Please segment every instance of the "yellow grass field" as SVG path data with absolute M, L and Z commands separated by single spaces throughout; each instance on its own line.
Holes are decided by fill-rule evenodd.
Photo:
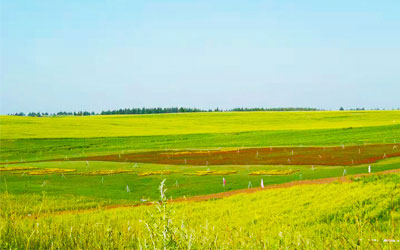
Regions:
M 231 133 L 249 131 L 278 130 L 294 130 L 321 129 L 378 126 L 400 124 L 400 111 L 321 111 L 319 112 L 225 112 L 170 114 L 144 115 L 124 115 L 69 117 L 43 117 L 39 118 L 31 117 L 0 116 L 0 139 L 37 138 L 83 138 L 137 136 L 215 133 Z

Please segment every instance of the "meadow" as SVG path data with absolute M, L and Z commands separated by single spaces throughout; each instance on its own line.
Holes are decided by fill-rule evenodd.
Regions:
M 400 247 L 400 214 L 400 198 L 398 189 L 400 162 L 400 111 L 315 111 L 309 112 L 236 112 L 74 117 L 22 117 L 0 116 L 0 193 L 1 197 L 0 248 L 10 249 L 274 249 L 395 249 Z M 194 202 L 199 195 L 208 201 Z M 260 192 L 261 179 L 267 190 Z M 228 197 L 231 193 L 237 191 L 244 193 Z M 306 181 L 316 185 L 302 185 Z M 160 198 L 160 182 L 163 186 Z
M 399 239 L 400 201 L 399 183 L 400 174 L 364 177 L 355 179 L 350 183 L 337 183 L 301 186 L 284 189 L 268 190 L 251 194 L 238 195 L 222 199 L 199 202 L 168 203 L 164 201 L 154 205 L 129 208 L 97 209 L 65 213 L 53 212 L 56 207 L 78 207 L 84 204 L 95 204 L 89 198 L 61 198 L 52 196 L 48 197 L 45 192 L 41 195 L 13 195 L 6 193 L 2 194 L 0 232 L 0 248 L 5 249 L 398 249 L 400 245 Z
M 400 111 L 394 111 L 312 111 L 296 112 L 227 112 L 164 114 L 146 115 L 80 116 L 43 117 L 39 119 L 35 117 L 1 116 L 0 119 L 1 123 L 2 139 L 43 138 L 80 138 L 113 137 L 141 136 L 198 134 L 233 133 L 255 131 L 271 131 L 315 129 L 354 128 L 400 124 Z
M 60 158 L 68 158 L 95 155 L 105 155 L 118 153 L 172 149 L 210 149 L 248 147 L 279 146 L 329 146 L 396 143 L 400 141 L 400 111 L 336 111 L 324 112 L 246 112 L 138 115 L 93 116 L 87 117 L 20 117 L 0 116 L 0 162 L 38 160 Z

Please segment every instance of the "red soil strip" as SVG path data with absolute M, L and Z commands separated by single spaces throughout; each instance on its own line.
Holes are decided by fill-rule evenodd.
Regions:
M 374 145 L 369 145 L 338 147 L 293 147 L 261 148 L 247 148 L 232 150 L 214 150 L 208 151 L 204 150 L 190 151 L 159 151 L 112 155 L 98 156 L 77 158 L 69 159 L 76 161 L 101 161 L 124 162 L 155 163 L 155 164 L 190 165 L 204 166 L 209 165 L 318 165 L 341 166 L 347 166 L 374 163 L 385 158 L 396 157 L 400 156 L 400 144 L 378 144 Z
M 172 199 L 168 201 L 173 203 L 182 202 L 197 202 L 210 200 L 215 199 L 220 199 L 240 194 L 246 194 L 273 189 L 290 188 L 290 187 L 306 185 L 314 185 L 327 184 L 335 182 L 344 183 L 349 183 L 353 181 L 349 177 L 357 178 L 365 176 L 380 175 L 396 173 L 400 172 L 400 169 L 393 169 L 374 173 L 358 174 L 345 177 L 336 177 L 308 180 L 294 181 L 280 184 L 276 184 L 265 186 L 265 188 L 258 188 L 242 189 L 219 193 L 205 195 L 193 196 L 188 198 L 184 198 Z M 113 205 L 105 206 L 100 208 L 92 208 L 84 209 L 68 210 L 62 211 L 41 215 L 43 216 L 47 216 L 67 214 L 73 214 L 87 212 L 92 212 L 102 210 L 108 210 L 118 208 L 130 208 L 134 207 L 143 206 L 154 205 L 154 202 L 149 202 L 145 203 L 131 205 L 127 204 L 123 205 Z M 40 217 L 36 215 L 28 218 L 37 218 Z
M 347 166 L 365 164 L 371 164 L 383 159 L 400 156 L 400 144 L 371 144 L 371 145 L 324 147 L 279 147 L 257 148 L 243 148 L 232 150 L 212 150 L 166 151 L 157 151 L 122 154 L 85 157 L 66 159 L 57 159 L 33 161 L 0 163 L 0 165 L 9 164 L 39 162 L 62 161 L 100 161 L 123 162 L 148 163 L 176 165 L 194 165 L 198 166 L 217 165 L 314 165 L 337 166 Z

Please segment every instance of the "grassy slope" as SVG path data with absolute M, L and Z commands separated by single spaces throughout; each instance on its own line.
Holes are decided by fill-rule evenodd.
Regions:
M 150 164 L 138 164 L 135 168 L 133 163 L 101 162 L 91 162 L 87 171 L 110 169 L 121 169 L 134 170 L 134 173 L 99 176 L 91 176 L 83 175 L 86 171 L 86 162 L 45 162 L 43 163 L 18 164 L 18 166 L 32 166 L 42 168 L 59 168 L 76 169 L 77 173 L 65 174 L 65 178 L 60 174 L 32 176 L 25 174 L 11 174 L 7 172 L 0 173 L 2 177 L 0 181 L 0 192 L 8 192 L 14 194 L 40 194 L 44 191 L 50 196 L 77 197 L 81 196 L 88 197 L 99 202 L 99 204 L 109 204 L 140 203 L 141 198 L 156 200 L 159 196 L 158 185 L 162 179 L 167 178 L 166 184 L 171 197 L 193 196 L 247 188 L 250 180 L 254 188 L 260 186 L 261 177 L 265 185 L 282 183 L 304 179 L 315 179 L 339 176 L 343 174 L 344 167 L 315 166 L 315 171 L 309 166 L 210 166 L 206 167 L 190 166 L 174 166 Z M 250 172 L 270 169 L 298 169 L 300 172 L 287 176 L 250 176 Z M 400 168 L 400 158 L 391 158 L 372 165 L 373 172 Z M 183 174 L 207 170 L 237 170 L 238 174 L 219 176 L 189 176 Z M 181 172 L 163 176 L 159 175 L 140 177 L 136 173 L 154 170 L 177 170 Z M 368 165 L 346 167 L 347 174 L 367 173 Z M 225 189 L 222 185 L 222 176 L 228 181 Z M 129 185 L 130 193 L 126 192 L 126 185 Z M 175 185 L 178 180 L 179 188 Z
M 0 139 L 0 162 L 34 160 L 107 154 L 141 150 L 203 148 L 236 147 L 289 146 L 301 146 L 376 143 L 391 143 L 400 141 L 400 124 L 394 124 L 400 113 L 396 111 L 383 111 L 381 112 L 276 112 L 208 113 L 131 116 L 62 117 L 48 118 L 10 117 L 1 117 L 2 138 L 15 138 L 13 139 Z M 162 177 L 158 176 L 144 177 L 140 178 L 132 174 L 105 176 L 106 184 L 100 185 L 101 177 L 72 175 L 63 180 L 60 175 L 38 176 L 24 176 L 1 173 L 8 180 L 8 190 L 12 193 L 39 193 L 45 191 L 52 195 L 59 195 L 63 194 L 90 197 L 108 203 L 136 202 L 143 197 L 155 199 L 158 191 L 155 187 Z M 197 177 L 175 174 L 168 177 L 167 183 L 174 197 L 222 192 L 221 176 L 213 176 Z M 226 177 L 228 181 L 227 190 L 245 188 L 251 180 L 254 186 L 259 184 L 261 177 L 248 177 L 248 168 L 237 166 L 210 166 L 211 169 L 238 169 L 239 174 Z M 173 124 L 181 124 L 176 127 L 171 126 L 171 133 L 183 133 L 178 134 L 119 137 L 84 138 L 64 138 L 72 135 L 101 136 L 124 131 L 133 131 L 126 128 L 127 124 L 133 127 L 142 126 L 143 131 L 137 129 L 136 134 L 157 133 L 159 128 L 165 128 Z M 303 179 L 340 176 L 344 168 L 322 168 L 312 172 L 309 166 L 300 167 Z M 74 168 L 85 172 L 85 162 L 51 162 L 47 163 L 30 163 L 28 166 L 70 168 Z M 91 163 L 91 170 L 125 168 L 132 169 L 132 163 L 102 163 Z M 299 179 L 299 173 L 291 176 L 275 177 L 263 177 L 265 184 L 280 183 Z M 140 164 L 140 170 L 157 170 L 175 167 L 149 164 Z M 366 166 L 357 166 L 348 169 L 348 173 L 358 173 L 367 171 Z M 251 170 L 277 168 L 277 166 L 252 166 Z M 396 162 L 381 168 L 386 169 L 398 168 L 400 163 Z M 4 133 L 9 126 L 22 131 Z M 41 139 L 35 138 L 56 135 L 62 138 L 47 138 Z M 251 131 L 227 133 L 228 131 L 244 129 Z M 204 170 L 206 168 L 196 167 L 184 171 Z M 177 179 L 181 187 L 177 190 L 173 185 Z M 98 133 L 98 126 L 104 126 L 104 133 Z M 132 192 L 128 194 L 124 189 L 128 184 Z M 189 134 L 202 132 L 205 127 L 208 133 L 198 134 Z M 0 185 L 0 191 L 5 191 L 5 184 Z M 45 179 L 49 183 L 45 187 L 41 187 Z M 33 138 L 19 138 L 26 137 L 29 132 Z M 155 121 L 144 126 L 149 120 Z M 84 126 L 74 126 L 78 124 L 87 124 Z M 192 124 L 198 118 L 198 124 Z M 222 130 L 225 133 L 214 133 Z
M 380 112 L 293 112 L 181 114 L 145 116 L 117 116 L 42 118 L 0 117 L 0 161 L 46 159 L 111 153 L 134 150 L 236 147 L 249 147 L 299 145 L 326 145 L 400 142 L 400 111 Z M 398 175 L 362 183 L 300 187 L 284 190 L 273 190 L 247 196 L 238 196 L 222 200 L 176 205 L 172 218 L 176 235 L 175 243 L 186 247 L 190 242 L 199 249 L 209 248 L 226 249 L 272 248 L 347 249 L 356 248 L 358 243 L 365 249 L 387 248 L 389 243 L 374 243 L 367 240 L 356 242 L 361 238 L 366 239 L 399 238 L 399 210 Z M 83 215 L 52 215 L 50 211 L 95 207 L 105 205 L 138 202 L 140 198 L 157 199 L 159 192 L 157 187 L 162 178 L 167 178 L 168 196 L 197 195 L 224 191 L 221 181 L 222 176 L 187 176 L 182 173 L 206 169 L 206 167 L 172 166 L 149 164 L 140 164 L 134 171 L 177 169 L 183 172 L 167 176 L 139 177 L 135 174 L 121 174 L 104 177 L 104 184 L 100 184 L 103 176 L 66 175 L 65 179 L 60 174 L 38 176 L 16 175 L 0 172 L 0 217 L 0 248 L 40 249 L 57 248 L 108 249 L 136 247 L 152 241 L 140 219 L 153 225 L 148 212 L 157 213 L 153 208 L 120 209 Z M 225 176 L 228 182 L 225 190 L 247 188 L 248 182 L 258 186 L 262 177 L 265 184 L 280 183 L 301 179 L 310 179 L 339 176 L 344 172 L 342 167 L 318 167 L 313 171 L 307 166 L 209 166 L 215 170 L 236 169 L 238 174 Z M 287 176 L 249 176 L 248 171 L 278 168 L 297 168 L 302 172 Z M 47 162 L 17 165 L 44 167 L 74 168 L 81 172 L 86 172 L 86 162 Z M 133 163 L 92 162 L 88 171 L 102 169 L 133 169 Z M 400 168 L 400 158 L 392 158 L 373 165 L 373 171 Z M 347 174 L 365 173 L 368 166 L 355 166 L 347 168 Z M 153 231 L 156 245 L 162 241 L 158 230 Z M 25 219 L 28 214 L 45 216 L 38 219 Z M 130 186 L 131 192 L 126 192 L 126 185 Z M 180 187 L 174 185 L 177 179 Z
M 398 186 L 400 175 L 370 176 L 354 183 L 300 186 L 286 189 L 269 190 L 252 194 L 234 196 L 221 200 L 170 205 L 159 211 L 153 206 L 146 206 L 135 208 L 122 208 L 105 211 L 99 210 L 83 214 L 69 214 L 55 215 L 50 212 L 55 207 L 90 204 L 90 200 L 61 199 L 37 195 L 27 196 L 24 201 L 12 195 L 2 195 L 0 230 L 0 248 L 9 249 L 50 249 L 51 247 L 63 249 L 111 249 L 162 248 L 167 245 L 171 248 L 190 249 L 345 249 L 400 249 L 400 243 L 383 242 L 383 239 L 400 239 L 400 195 Z
M 192 134 L 162 135 L 119 137 L 85 138 L 59 138 L 37 139 L 33 138 L 17 139 L 0 139 L 0 162 L 20 160 L 34 160 L 58 158 L 108 154 L 139 150 L 177 149 L 198 148 L 243 147 L 282 146 L 299 146 L 330 145 L 374 143 L 391 143 L 400 141 L 400 124 L 373 126 L 350 128 L 346 126 L 343 128 L 321 129 L 277 130 L 253 131 L 229 133 L 216 133 Z M 395 119 L 396 115 L 390 117 L 390 119 Z M 368 120 L 365 124 L 372 124 Z M 78 126 L 75 130 L 79 130 Z
M 0 123 L 1 139 L 40 138 L 84 138 L 134 136 L 199 134 L 230 133 L 250 131 L 262 131 L 314 129 L 323 129 L 357 127 L 391 125 L 400 123 L 400 111 L 334 111 L 328 112 L 242 112 L 208 113 L 167 114 L 149 115 L 129 115 L 74 117 L 45 117 L 41 118 L 6 116 L 0 116 Z

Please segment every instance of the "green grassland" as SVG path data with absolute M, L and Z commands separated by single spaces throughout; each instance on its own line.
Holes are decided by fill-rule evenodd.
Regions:
M 244 112 L 74 117 L 22 117 L 0 116 L 0 167 L 33 167 L 39 169 L 73 169 L 75 172 L 31 175 L 28 170 L 0 171 L 0 249 L 9 249 L 183 249 L 400 249 L 399 243 L 384 242 L 383 239 L 400 239 L 400 205 L 398 184 L 400 178 L 398 174 L 362 178 L 351 183 L 303 186 L 272 190 L 203 202 L 181 203 L 166 205 L 129 208 L 105 209 L 117 205 L 136 205 L 160 199 L 159 183 L 166 178 L 167 198 L 191 197 L 248 188 L 249 183 L 258 188 L 262 178 L 265 185 L 341 176 L 345 168 L 348 176 L 368 172 L 368 165 L 338 166 L 282 165 L 224 165 L 202 166 L 149 164 L 128 162 L 72 161 L 68 158 L 158 150 L 221 149 L 249 147 L 328 146 L 400 143 L 400 111 L 327 111 L 322 112 Z M 372 165 L 372 173 L 400 168 L 400 157 L 380 160 Z M 261 170 L 299 170 L 293 174 L 273 176 L 249 174 Z M 196 176 L 197 171 L 237 171 L 231 174 Z M 89 175 L 92 171 L 129 170 L 129 173 Z M 145 171 L 173 171 L 174 173 L 140 176 Z M 40 162 L 47 159 L 68 159 L 63 161 Z M 223 176 L 227 181 L 226 187 L 221 184 Z
M 400 238 L 400 191 L 399 187 L 400 175 L 384 175 L 355 179 L 352 183 L 299 186 L 286 189 L 268 190 L 252 194 L 238 195 L 214 201 L 170 204 L 164 203 L 154 206 L 144 206 L 133 208 L 118 208 L 109 210 L 95 209 L 88 212 L 66 213 L 55 213 L 53 207 L 79 207 L 83 204 L 94 204 L 89 198 L 70 198 L 48 197 L 45 192 L 41 195 L 18 196 L 5 193 L 1 195 L 2 202 L 0 216 L 6 220 L 0 220 L 0 248 L 5 249 L 400 249 L 400 242 L 389 242 Z
M 313 146 L 350 145 L 400 142 L 400 111 L 364 111 L 362 112 L 247 112 L 225 113 L 165 114 L 155 115 L 109 116 L 77 117 L 0 117 L 0 162 L 11 161 L 23 161 L 110 154 L 135 151 L 169 149 L 206 149 L 226 147 L 299 146 Z
M 232 166 L 228 165 L 218 166 L 191 166 L 187 165 L 181 166 L 150 164 L 138 164 L 119 162 L 91 162 L 87 168 L 86 162 L 43 162 L 12 165 L 7 166 L 20 167 L 27 166 L 41 169 L 50 168 L 76 169 L 76 172 L 61 174 L 29 175 L 27 170 L 14 173 L 10 171 L 3 171 L 0 183 L 0 191 L 15 194 L 40 194 L 45 191 L 49 196 L 85 196 L 104 205 L 119 204 L 140 204 L 142 199 L 153 201 L 159 198 L 158 185 L 165 177 L 169 198 L 186 197 L 216 193 L 233 190 L 248 188 L 249 182 L 255 187 L 259 187 L 262 178 L 265 185 L 286 183 L 292 181 L 342 176 L 345 168 L 341 166 L 314 166 L 314 170 L 309 166 L 293 166 L 289 165 L 279 166 L 261 166 L 257 165 L 241 166 Z M 372 165 L 373 172 L 377 172 L 400 168 L 400 158 L 391 158 Z M 252 172 L 262 170 L 276 170 L 300 170 L 292 175 L 274 176 L 263 175 L 255 176 L 249 174 Z M 187 175 L 206 170 L 227 171 L 237 171 L 237 173 L 226 175 L 207 175 L 203 176 Z M 132 173 L 97 175 L 86 175 L 87 172 L 102 170 L 117 170 L 132 170 Z M 346 167 L 347 175 L 367 173 L 368 165 Z M 165 175 L 138 176 L 138 173 L 158 170 L 172 170 L 178 172 Z M 226 187 L 222 186 L 222 176 L 227 180 Z M 125 189 L 128 184 L 130 192 Z
M 314 172 L 310 166 L 215 166 L 199 167 L 116 162 L 90 162 L 90 167 L 86 170 L 86 163 L 72 161 L 23 163 L 27 161 L 38 161 L 46 159 L 67 159 L 76 157 L 155 150 L 176 149 L 212 149 L 246 147 L 291 146 L 320 146 L 353 145 L 400 142 L 400 111 L 336 111 L 334 112 L 248 112 L 171 114 L 149 115 L 129 115 L 78 117 L 1 117 L 0 162 L 5 166 L 32 166 L 40 168 L 57 168 L 76 169 L 77 173 L 65 174 L 62 178 L 61 174 L 50 174 L 35 176 L 21 174 L 12 174 L 6 171 L 0 172 L 2 184 L 7 180 L 8 193 L 23 194 L 39 194 L 44 190 L 50 195 L 80 195 L 94 198 L 104 203 L 112 204 L 123 203 L 137 203 L 143 198 L 154 200 L 158 197 L 157 185 L 165 177 L 172 197 L 191 196 L 247 188 L 249 181 L 254 186 L 259 186 L 260 178 L 264 179 L 265 184 L 274 184 L 303 179 L 315 179 L 342 175 L 344 167 L 316 167 Z M 301 170 L 295 174 L 287 176 L 249 176 L 250 171 L 274 169 L 291 169 Z M 228 176 L 190 176 L 185 174 L 207 169 L 224 171 L 235 170 L 239 173 Z M 133 173 L 104 176 L 95 175 L 91 176 L 84 175 L 85 171 L 94 171 L 103 169 L 126 169 L 134 171 Z M 147 171 L 167 170 L 169 169 L 181 171 L 167 176 L 153 176 L 139 177 L 137 173 Z M 374 164 L 373 168 L 382 170 L 398 168 L 399 162 L 395 159 Z M 347 167 L 347 174 L 363 173 L 367 171 L 367 165 Z M 229 180 L 224 190 L 220 182 L 223 177 Z M 0 188 L 1 193 L 7 189 L 4 183 Z M 126 185 L 130 187 L 131 193 L 126 193 Z M 6 164 L 9 162 L 19 162 L 16 164 Z M 177 181 L 180 188 L 174 187 Z M 42 188 L 43 181 L 48 183 Z

